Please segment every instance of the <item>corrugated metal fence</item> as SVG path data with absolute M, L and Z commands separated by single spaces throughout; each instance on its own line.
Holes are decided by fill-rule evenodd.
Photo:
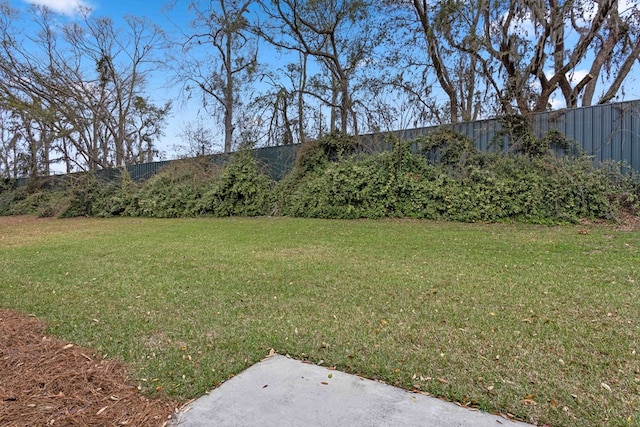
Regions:
M 606 161 L 623 162 L 640 173 L 640 100 L 633 101 L 538 113 L 531 116 L 531 124 L 537 137 L 542 137 L 552 130 L 557 130 L 571 140 L 588 155 L 593 157 L 596 164 Z M 459 123 L 447 126 L 454 131 L 467 136 L 473 140 L 477 149 L 484 152 L 500 149 L 507 150 L 509 146 L 508 135 L 503 135 L 503 125 L 501 119 L 491 119 L 472 122 Z M 396 136 L 404 140 L 409 140 L 435 131 L 439 127 L 428 127 L 395 132 Z M 500 140 L 501 144 L 495 144 L 496 138 Z
M 576 143 L 587 155 L 592 156 L 596 164 L 607 161 L 622 162 L 636 171 L 640 172 L 640 100 L 578 108 L 536 113 L 530 119 L 536 136 L 542 137 L 551 130 L 557 130 Z M 473 140 L 477 149 L 484 152 L 509 149 L 509 136 L 505 133 L 501 119 L 490 119 L 478 121 L 453 124 L 446 127 Z M 266 168 L 273 179 L 278 180 L 284 177 L 293 166 L 300 144 L 259 148 L 254 151 L 256 157 Z M 391 146 L 387 141 L 389 135 L 405 140 L 411 140 L 428 134 L 442 128 L 440 125 L 378 134 L 363 135 L 362 138 L 370 142 L 369 146 L 377 150 L 389 150 Z M 128 166 L 127 169 L 133 180 L 141 181 L 154 175 L 171 161 L 162 161 Z M 120 170 L 115 169 L 99 171 L 98 175 L 105 179 L 111 179 L 120 175 Z M 218 154 L 210 157 L 213 162 L 223 164 L 229 160 L 229 155 Z M 26 184 L 26 180 L 16 185 Z
M 563 134 L 587 155 L 592 156 L 596 164 L 608 161 L 620 162 L 640 173 L 640 100 L 631 101 L 571 109 L 558 110 L 533 114 L 530 118 L 532 127 L 537 137 L 542 138 L 551 130 L 556 130 Z M 509 136 L 500 119 L 489 119 L 472 122 L 456 123 L 445 127 L 470 138 L 479 151 L 486 152 L 499 150 L 506 151 L 510 148 Z M 255 157 L 265 162 L 275 179 L 283 178 L 293 165 L 300 145 L 292 145 L 257 149 Z M 389 136 L 409 141 L 442 129 L 441 125 L 376 134 L 362 135 L 371 151 L 390 150 Z

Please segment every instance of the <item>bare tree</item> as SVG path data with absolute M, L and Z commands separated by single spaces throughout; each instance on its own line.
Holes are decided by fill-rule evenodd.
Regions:
M 406 46 L 407 56 L 395 82 L 439 118 L 443 109 L 434 102 L 440 89 L 447 97 L 448 121 L 471 120 L 492 112 L 511 114 L 518 112 L 524 114 L 549 109 L 554 96 L 560 95 L 568 108 L 591 105 L 597 87 L 602 87 L 598 103 L 608 102 L 622 90 L 624 82 L 640 55 L 640 6 L 637 2 L 627 3 L 626 9 L 620 10 L 619 0 L 578 0 L 562 2 L 555 0 L 388 0 L 393 7 L 390 17 L 403 20 L 408 28 L 417 30 L 423 40 L 414 39 L 410 30 L 402 40 Z M 415 21 L 410 20 L 409 10 L 413 11 Z M 420 61 L 419 51 L 426 53 Z M 394 24 L 401 30 L 403 25 Z
M 182 151 L 186 157 L 205 156 L 213 154 L 217 151 L 216 147 L 220 147 L 215 142 L 215 138 L 213 130 L 205 124 L 201 117 L 197 119 L 186 123 L 178 136 L 180 137 L 184 144 L 175 148 L 179 151 Z
M 423 105 L 424 116 L 433 116 L 439 123 L 476 120 L 485 111 L 486 101 L 486 93 L 483 89 L 481 68 L 476 57 L 467 52 L 471 49 L 477 49 L 477 44 L 474 40 L 473 35 L 481 20 L 481 9 L 469 3 L 447 0 L 431 2 L 424 0 L 412 0 L 408 2 L 397 2 L 393 15 L 397 20 L 396 27 L 416 29 L 418 31 L 407 31 L 403 37 L 396 37 L 396 41 L 405 44 L 405 48 L 400 47 L 394 50 L 394 60 L 402 64 L 402 69 L 393 83 L 404 90 L 413 99 Z M 438 104 L 435 99 L 433 86 L 440 88 L 449 100 L 444 106 Z M 435 81 L 431 83 L 431 74 L 435 75 Z M 406 45 L 413 47 L 407 50 Z
M 245 85 L 252 80 L 257 63 L 257 42 L 248 30 L 250 25 L 248 17 L 253 0 L 212 0 L 204 3 L 194 1 L 189 4 L 189 11 L 194 15 L 191 24 L 192 32 L 184 34 L 184 39 L 181 44 L 183 56 L 176 59 L 176 76 L 184 85 L 184 89 L 190 93 L 193 86 L 201 92 L 203 105 L 206 109 L 212 104 L 221 113 L 224 126 L 224 152 L 230 152 L 233 146 L 236 115 L 236 111 L 240 104 L 240 93 Z
M 24 171 L 20 170 L 20 160 L 26 153 L 22 146 L 24 140 L 19 130 L 20 126 L 19 121 L 12 113 L 4 109 L 0 110 L 0 177 L 8 179 L 11 178 L 15 179 L 22 175 Z
M 500 101 L 506 112 L 513 104 L 520 113 L 548 110 L 551 96 L 559 89 L 568 108 L 577 106 L 582 95 L 582 105 L 591 105 L 596 83 L 604 66 L 616 74 L 604 83 L 608 86 L 599 102 L 607 102 L 614 97 L 640 53 L 638 34 L 638 21 L 639 5 L 630 6 L 630 10 L 625 12 L 628 19 L 624 24 L 620 18 L 618 0 L 578 0 L 569 2 L 521 0 L 505 1 L 487 1 L 482 4 L 484 28 L 482 35 L 482 49 L 490 59 L 477 52 L 477 58 L 496 67 L 487 66 L 493 85 L 503 87 L 498 93 Z M 582 67 L 588 67 L 590 71 L 581 77 L 577 71 Z M 501 86 L 495 79 L 500 75 L 504 75 L 504 82 Z
M 319 73 L 310 77 L 308 83 L 300 84 L 297 91 L 315 98 L 331 108 L 331 131 L 338 129 L 345 133 L 350 129 L 357 135 L 359 131 L 355 94 L 357 90 L 355 84 L 358 73 L 372 62 L 375 50 L 382 42 L 373 24 L 375 3 L 359 0 L 265 0 L 261 2 L 266 20 L 260 24 L 259 34 L 271 44 L 279 49 L 298 52 L 306 58 L 311 56 L 321 68 L 325 70 L 326 74 Z M 301 75 L 306 75 L 306 65 Z
M 98 123 L 105 128 L 93 134 L 99 139 L 103 158 L 110 152 L 114 153 L 113 165 L 118 166 L 138 162 L 154 150 L 149 145 L 154 139 L 162 134 L 161 128 L 171 107 L 170 102 L 157 108 L 142 93 L 150 74 L 159 68 L 159 58 L 153 55 L 161 49 L 163 41 L 163 35 L 160 29 L 145 19 L 129 16 L 124 17 L 125 30 L 117 28 L 109 18 L 91 18 L 85 14 L 84 26 L 69 25 L 64 28 L 65 39 L 74 50 L 73 55 L 76 58 L 88 59 L 95 64 L 95 77 L 91 78 L 84 77 L 81 62 L 72 71 L 79 81 L 91 83 L 82 85 L 83 93 Z M 141 145 L 140 138 L 143 133 L 147 141 Z M 139 128 L 144 123 L 145 129 Z
M 31 174 L 48 174 L 53 153 L 66 163 L 66 171 L 102 168 L 127 164 L 150 159 L 154 139 L 160 135 L 170 104 L 156 108 L 143 93 L 147 77 L 158 67 L 152 53 L 160 48 L 161 32 L 146 21 L 131 17 L 125 17 L 126 29 L 117 29 L 110 19 L 92 17 L 88 10 L 79 11 L 82 19 L 62 25 L 51 10 L 42 6 L 33 6 L 28 16 L 40 30 L 33 35 L 22 36 L 22 28 L 15 21 L 19 14 L 4 2 L 0 2 L 0 36 L 3 42 L 0 46 L 0 87 L 5 98 L 4 104 L 21 123 L 20 133 L 29 146 L 28 158 L 32 161 Z

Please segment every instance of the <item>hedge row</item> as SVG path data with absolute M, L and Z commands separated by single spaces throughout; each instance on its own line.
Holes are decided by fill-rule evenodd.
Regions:
M 544 149 L 541 153 L 494 154 L 478 153 L 466 138 L 446 133 L 406 143 L 396 142 L 392 152 L 363 154 L 356 140 L 342 135 L 332 135 L 304 146 L 300 151 L 294 168 L 285 179 L 277 183 L 268 178 L 249 150 L 236 154 L 230 164 L 220 167 L 201 159 L 176 161 L 142 184 L 135 184 L 124 171 L 119 181 L 102 183 L 91 173 L 74 175 L 62 189 L 43 189 L 32 186 L 13 190 L 5 187 L 0 194 L 0 214 L 37 214 L 43 216 L 138 216 L 157 217 L 246 216 L 278 215 L 344 219 L 361 218 L 403 217 L 453 220 L 466 222 L 515 220 L 536 223 L 575 222 L 582 218 L 615 219 L 623 209 L 637 213 L 640 206 L 640 180 L 634 174 L 623 174 L 616 165 L 602 165 L 597 169 L 589 157 L 559 157 Z

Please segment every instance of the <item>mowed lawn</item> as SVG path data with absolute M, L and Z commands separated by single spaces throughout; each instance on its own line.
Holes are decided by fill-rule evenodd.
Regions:
M 195 398 L 268 355 L 270 350 L 430 394 L 488 411 L 510 414 L 529 422 L 555 425 L 640 425 L 640 233 L 616 231 L 612 226 L 541 226 L 514 224 L 466 224 L 404 220 L 344 221 L 282 218 L 176 219 L 60 219 L 0 218 L 0 306 L 32 314 L 48 322 L 52 334 L 125 361 L 131 367 L 134 378 L 147 393 L 165 393 L 182 399 Z

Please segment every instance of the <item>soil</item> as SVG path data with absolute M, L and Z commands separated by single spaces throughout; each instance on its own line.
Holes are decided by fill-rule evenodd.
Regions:
M 44 323 L 30 316 L 11 310 L 0 309 L 0 427 L 47 426 L 127 426 L 158 427 L 168 425 L 177 408 L 177 402 L 164 398 L 152 399 L 139 394 L 124 364 L 120 361 L 102 358 L 92 351 L 55 338 L 46 336 Z

